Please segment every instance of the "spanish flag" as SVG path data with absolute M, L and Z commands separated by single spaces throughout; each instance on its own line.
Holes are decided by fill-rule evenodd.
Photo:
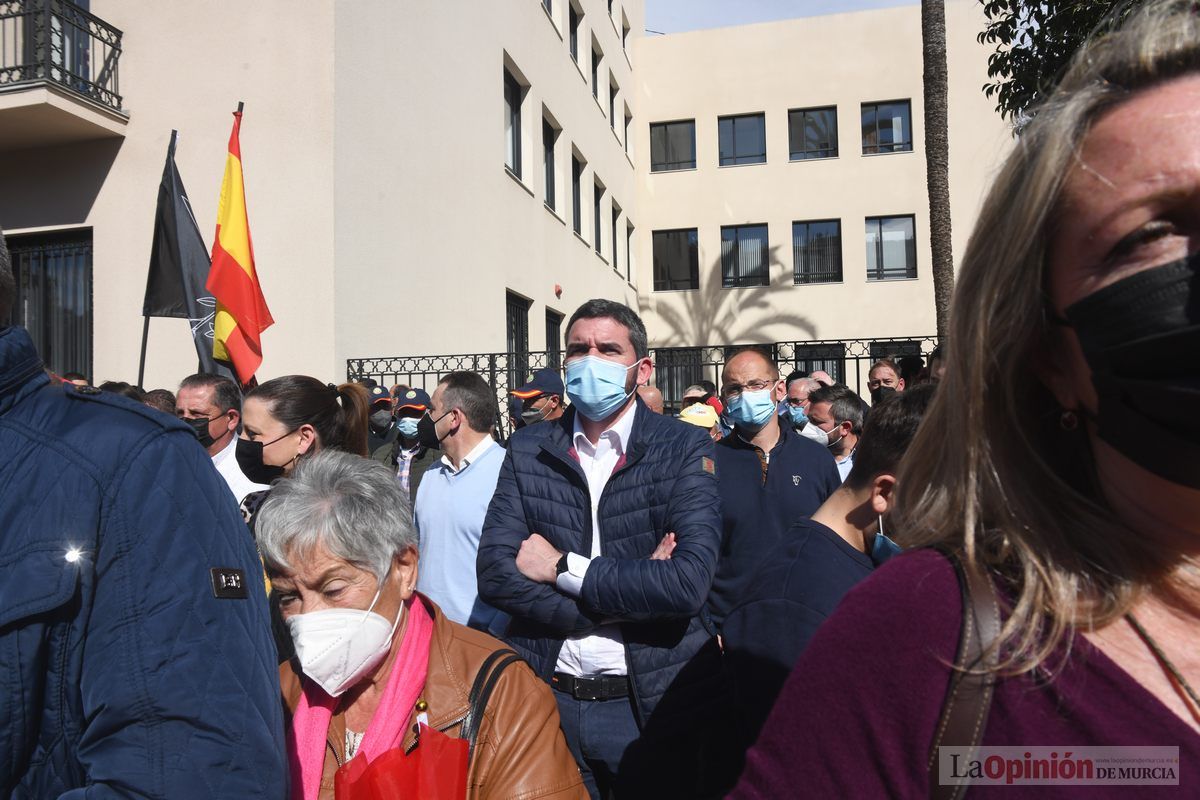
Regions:
M 240 102 L 229 141 L 227 158 L 221 191 L 211 264 L 206 286 L 216 300 L 213 348 L 214 358 L 230 362 L 242 386 L 250 384 L 262 360 L 260 334 L 274 322 L 265 301 L 256 274 L 246 209 L 239 140 L 242 106 Z

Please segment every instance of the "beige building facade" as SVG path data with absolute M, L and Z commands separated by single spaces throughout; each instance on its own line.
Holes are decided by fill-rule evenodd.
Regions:
M 347 375 L 347 359 L 560 349 L 565 318 L 588 297 L 612 297 L 642 310 L 655 347 L 923 336 L 934 330 L 922 140 L 919 6 L 664 36 L 645 36 L 642 0 L 451 0 L 420 4 L 381 0 L 203 3 L 91 0 L 85 7 L 64 2 L 59 19 L 37 18 L 43 3 L 19 3 L 0 27 L 25 43 L 0 68 L 0 220 L 16 257 L 24 317 L 53 369 L 85 371 L 93 380 L 135 379 L 157 189 L 171 129 L 180 130 L 176 159 L 202 234 L 210 247 L 233 108 L 245 101 L 241 140 L 249 219 L 260 283 L 277 324 L 264 332 L 261 379 L 300 371 L 333 381 Z M 950 48 L 951 170 L 956 256 L 961 253 L 985 184 L 1011 137 L 982 94 L 987 52 L 973 38 L 982 21 L 972 0 L 947 2 Z M 152 319 L 144 385 L 172 386 L 196 367 L 188 320 Z M 909 148 L 864 156 L 859 128 L 864 103 L 909 102 Z M 835 108 L 837 155 L 790 159 L 789 111 Z M 877 225 L 887 280 L 867 279 L 866 221 L 910 217 L 915 277 L 895 278 L 895 225 Z M 806 281 L 828 271 L 829 244 L 800 247 L 823 265 L 796 270 L 793 223 L 839 220 L 840 280 Z M 652 124 L 694 121 L 694 166 L 658 170 Z M 696 285 L 663 285 L 662 262 L 673 246 L 690 252 L 689 230 L 695 231 Z M 756 158 L 754 115 L 762 115 L 764 163 Z M 756 247 L 768 254 L 764 286 L 756 262 Z M 723 167 L 722 125 L 734 144 Z M 556 362 L 555 354 L 508 368 Z
M 935 325 L 924 151 L 920 9 L 915 5 L 875 11 L 823 16 L 641 39 L 635 49 L 639 73 L 639 151 L 655 150 L 639 179 L 638 214 L 648 234 L 639 241 L 639 299 L 652 341 L 661 347 L 823 341 L 831 346 L 787 348 L 777 355 L 781 367 L 828 368 L 857 389 L 872 356 L 905 351 L 887 338 L 907 340 L 928 354 Z M 990 176 L 1011 144 L 1011 134 L 980 89 L 986 81 L 986 48 L 974 39 L 984 22 L 978 3 L 954 0 L 946 3 L 949 82 L 950 190 L 955 258 L 961 257 Z M 833 355 L 842 346 L 861 358 L 853 370 Z M 705 363 L 720 359 L 703 353 Z

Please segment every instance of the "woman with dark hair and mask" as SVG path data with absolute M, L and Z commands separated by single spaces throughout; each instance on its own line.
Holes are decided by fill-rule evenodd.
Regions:
M 251 481 L 266 484 L 289 474 L 303 457 L 324 449 L 337 449 L 363 456 L 367 455 L 368 392 L 361 384 L 351 383 L 334 386 L 305 375 L 288 375 L 267 381 L 246 394 L 242 408 L 242 432 L 236 447 L 237 464 Z M 253 517 L 267 495 L 268 490 L 248 495 L 242 503 L 243 516 L 254 531 Z
M 1147 746 L 1139 761 L 1107 764 L 1143 769 L 1136 796 L 1196 796 L 1200 766 L 1200 410 L 1200 76 L 1200 10 L 1194 0 L 1157 0 L 1137 9 L 1122 27 L 1083 48 L 1053 95 L 1036 111 L 991 189 L 963 260 L 953 305 L 945 376 L 901 467 L 893 530 L 913 552 L 892 560 L 848 595 L 799 660 L 752 752 L 734 798 L 789 796 L 801 780 L 808 796 L 899 797 L 962 796 L 1012 795 L 1003 780 L 1014 777 L 1018 795 L 1066 792 L 1096 766 L 1097 747 Z M 1087 797 L 1128 796 L 1129 787 L 1089 785 Z M 1030 773 L 1055 771 L 1059 785 L 1031 788 Z

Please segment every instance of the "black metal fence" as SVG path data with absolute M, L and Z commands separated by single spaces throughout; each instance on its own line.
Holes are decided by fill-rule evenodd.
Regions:
M 357 358 L 347 360 L 347 376 L 350 381 L 371 378 L 388 388 L 398 384 L 422 388 L 431 393 L 442 376 L 452 371 L 467 370 L 479 373 L 495 389 L 498 403 L 497 430 L 502 439 L 512 432 L 507 393 L 517 387 L 515 375 L 524 375 L 544 367 L 558 368 L 561 352 L 491 353 L 427 356 Z M 809 373 L 821 370 L 867 397 L 867 374 L 872 363 L 884 357 L 905 361 L 901 367 L 918 371 L 938 344 L 934 336 L 920 337 L 771 343 L 756 345 L 776 361 L 782 376 L 798 369 Z M 681 348 L 655 348 L 650 353 L 654 366 L 654 384 L 661 390 L 667 410 L 677 412 L 682 395 L 688 386 L 706 379 L 719 386 L 721 371 L 728 356 L 746 344 Z
M 68 0 L 0 0 L 0 87 L 26 83 L 50 82 L 115 110 L 121 110 L 122 98 L 119 92 L 118 63 L 121 51 L 122 32 Z

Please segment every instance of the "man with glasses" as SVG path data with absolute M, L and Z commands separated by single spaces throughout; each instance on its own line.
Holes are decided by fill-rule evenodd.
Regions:
M 175 401 L 175 414 L 191 427 L 239 505 L 249 493 L 266 490 L 269 486 L 251 481 L 242 471 L 236 460 L 235 453 L 241 418 L 241 392 L 233 381 L 223 376 L 208 374 L 194 374 L 184 379 L 179 386 Z
M 734 429 L 732 435 L 723 438 L 715 448 L 718 482 L 722 503 L 723 542 L 707 609 L 718 627 L 733 604 L 744 594 L 760 560 L 771 552 L 793 522 L 814 512 L 842 483 L 834 459 L 828 449 L 796 434 L 789 425 L 781 424 L 776 409 L 786 390 L 775 363 L 759 349 L 747 348 L 735 353 L 727 362 L 722 374 L 721 399 Z

